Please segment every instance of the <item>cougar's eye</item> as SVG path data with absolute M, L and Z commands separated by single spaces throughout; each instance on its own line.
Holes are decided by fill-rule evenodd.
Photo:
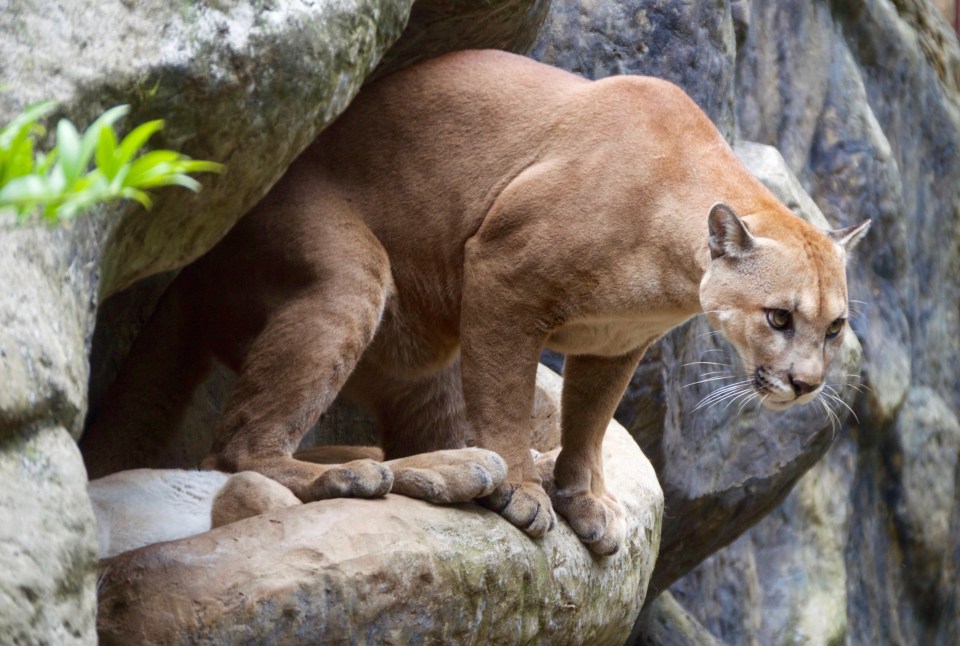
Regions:
M 836 337 L 843 329 L 846 320 L 842 318 L 838 318 L 831 323 L 827 330 L 826 335 L 828 339 Z
M 766 314 L 769 325 L 777 330 L 788 330 L 791 326 L 792 320 L 792 316 L 790 311 L 783 309 L 768 309 Z

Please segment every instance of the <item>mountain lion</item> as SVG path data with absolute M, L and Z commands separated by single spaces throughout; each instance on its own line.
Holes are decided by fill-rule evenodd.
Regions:
M 700 312 L 735 346 L 762 404 L 778 410 L 816 399 L 847 324 L 846 255 L 870 224 L 824 233 L 792 214 L 740 163 L 712 123 L 682 90 L 663 80 L 625 75 L 592 82 L 516 55 L 494 51 L 457 52 L 404 69 L 364 89 L 346 112 L 309 147 L 265 198 L 208 254 L 182 271 L 168 290 L 82 444 L 90 470 L 131 467 L 179 414 L 215 356 L 238 372 L 237 384 L 215 429 L 215 443 L 203 466 L 228 471 L 255 470 L 289 487 L 303 501 L 341 495 L 378 496 L 390 489 L 394 470 L 370 460 L 329 467 L 291 457 L 302 437 L 339 394 L 369 406 L 378 415 L 387 459 L 414 456 L 393 490 L 444 501 L 474 496 L 534 537 L 552 528 L 555 508 L 594 553 L 613 554 L 625 539 L 624 511 L 604 487 L 600 448 L 604 430 L 643 352 L 664 333 Z M 548 497 L 530 454 L 529 422 L 538 358 L 545 347 L 566 354 L 561 412 L 562 442 Z M 415 455 L 470 446 L 494 451 L 506 461 L 506 478 L 488 452 Z

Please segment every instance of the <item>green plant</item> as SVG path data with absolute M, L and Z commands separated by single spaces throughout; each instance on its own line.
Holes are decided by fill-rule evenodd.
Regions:
M 221 172 L 223 168 L 219 163 L 193 159 L 171 150 L 154 150 L 140 155 L 141 150 L 150 138 L 164 126 L 163 120 L 149 121 L 135 128 L 119 141 L 113 125 L 130 110 L 125 104 L 109 109 L 94 121 L 82 135 L 70 121 L 62 118 L 57 124 L 55 146 L 46 154 L 36 151 L 36 139 L 45 132 L 38 121 L 55 109 L 53 101 L 44 101 L 30 106 L 0 130 L 0 212 L 13 211 L 20 223 L 38 214 L 52 224 L 67 219 L 94 205 L 124 199 L 135 200 L 148 209 L 152 203 L 147 189 L 175 185 L 198 192 L 200 185 L 190 174 L 205 172 Z

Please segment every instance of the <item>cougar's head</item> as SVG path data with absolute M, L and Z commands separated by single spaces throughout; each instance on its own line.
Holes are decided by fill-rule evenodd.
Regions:
M 868 229 L 870 221 L 842 230 L 822 232 L 800 218 L 772 217 L 761 213 L 749 216 L 749 226 L 728 205 L 716 204 L 709 213 L 709 245 L 711 261 L 700 285 L 700 303 L 712 326 L 720 330 L 737 351 L 747 372 L 746 377 L 766 407 L 779 410 L 814 400 L 823 389 L 827 368 L 840 346 L 847 326 L 848 308 L 846 265 L 847 254 Z

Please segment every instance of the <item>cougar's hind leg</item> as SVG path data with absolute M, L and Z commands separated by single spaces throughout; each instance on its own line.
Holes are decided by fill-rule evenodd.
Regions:
M 490 494 L 506 477 L 506 463 L 494 452 L 476 448 L 467 448 L 468 430 L 460 381 L 459 360 L 449 366 L 411 385 L 398 389 L 396 394 L 381 401 L 378 412 L 383 435 L 384 452 L 394 476 L 392 492 L 437 503 L 462 502 Z
M 204 340 L 204 332 L 195 321 L 176 280 L 160 299 L 154 312 L 137 337 L 115 381 L 91 414 L 88 426 L 79 442 L 90 479 L 122 470 L 141 467 L 189 467 L 196 463 L 176 434 L 194 390 L 209 372 L 211 357 Z
M 243 359 L 234 390 L 215 429 L 214 447 L 203 466 L 231 471 L 253 470 L 280 482 L 304 502 L 333 497 L 369 497 L 386 495 L 392 483 L 392 474 L 382 463 L 367 459 L 334 466 L 306 462 L 291 457 L 302 438 L 334 400 L 373 337 L 393 286 L 385 250 L 358 216 L 346 204 L 331 197 L 318 207 L 315 228 L 309 231 L 310 249 L 298 249 L 296 272 L 304 277 L 295 290 L 273 305 L 265 325 L 252 340 Z M 288 214 L 270 214 L 275 218 Z

